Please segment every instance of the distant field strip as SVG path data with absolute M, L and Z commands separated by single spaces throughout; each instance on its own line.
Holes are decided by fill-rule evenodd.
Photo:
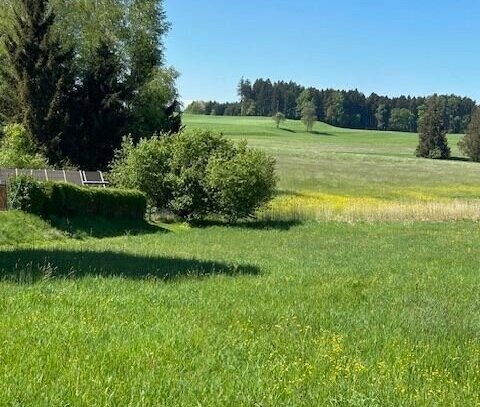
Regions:
M 455 199 L 433 200 L 427 196 L 421 200 L 394 201 L 369 197 L 357 197 L 316 193 L 297 193 L 293 194 L 282 194 L 273 201 L 269 208 L 261 212 L 260 217 L 266 220 L 307 220 L 314 219 L 320 221 L 326 221 L 330 220 L 351 222 L 360 221 L 436 221 L 463 220 L 480 220 L 480 199 L 471 200 L 461 199 Z

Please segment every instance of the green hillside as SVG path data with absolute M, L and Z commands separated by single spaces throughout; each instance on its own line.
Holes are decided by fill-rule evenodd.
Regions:
M 447 161 L 419 159 L 414 156 L 419 135 L 407 133 L 353 130 L 336 128 L 323 123 L 317 123 L 313 133 L 306 133 L 301 122 L 289 120 L 278 130 L 271 118 L 201 116 L 185 115 L 185 126 L 213 129 L 237 140 L 244 138 L 253 146 L 264 149 L 277 158 L 281 190 L 288 194 L 278 201 L 276 207 L 282 213 L 282 208 L 290 212 L 295 208 L 310 208 L 309 215 L 324 216 L 324 212 L 344 213 L 354 208 L 357 213 L 351 215 L 365 217 L 375 211 L 380 213 L 379 217 L 394 218 L 422 218 L 426 216 L 439 219 L 478 217 L 480 193 L 480 164 L 466 161 L 460 154 L 457 145 L 461 135 L 450 135 L 449 140 L 454 159 Z

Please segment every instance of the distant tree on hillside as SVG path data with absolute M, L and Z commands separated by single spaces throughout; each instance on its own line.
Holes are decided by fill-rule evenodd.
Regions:
M 185 110 L 185 112 L 190 114 L 199 115 L 205 114 L 206 109 L 205 108 L 205 102 L 201 101 L 194 101 L 189 104 Z
M 379 130 L 383 130 L 387 129 L 389 120 L 389 112 L 387 106 L 384 104 L 380 104 L 377 109 L 375 113 L 375 118 L 377 122 L 377 129 Z
M 314 125 L 318 118 L 316 112 L 317 108 L 314 102 L 311 90 L 305 89 L 299 96 L 297 100 L 297 111 L 299 115 L 301 120 L 305 126 L 307 131 L 311 131 Z
M 463 139 L 459 142 L 459 146 L 460 150 L 474 161 L 480 162 L 480 108 L 477 108 L 474 113 L 465 135 Z
M 308 132 L 312 131 L 314 125 L 317 120 L 316 109 L 316 107 L 312 100 L 308 102 L 305 102 L 302 108 L 301 113 L 301 120 L 304 125 L 305 125 L 306 129 Z
M 308 89 L 304 89 L 300 94 L 297 99 L 297 109 L 298 117 L 301 117 L 302 111 L 305 105 L 313 101 L 313 98 L 310 90 Z
M 448 159 L 450 156 L 450 148 L 448 147 L 447 134 L 447 130 L 444 123 L 444 104 L 442 100 L 438 95 L 434 95 L 427 100 L 425 112 L 424 112 L 420 127 L 419 144 L 416 151 L 416 155 L 420 157 L 436 159 Z
M 278 112 L 273 116 L 273 120 L 275 121 L 277 129 L 278 129 L 283 122 L 285 122 L 286 118 L 284 114 L 280 112 Z
M 330 124 L 337 126 L 341 126 L 345 125 L 344 97 L 341 92 L 335 92 L 330 95 L 327 101 L 326 108 L 325 120 Z
M 242 77 L 237 87 L 237 93 L 240 98 L 241 110 L 241 116 L 252 115 L 252 108 L 251 108 L 253 100 L 253 93 L 252 86 L 251 82 L 247 79 L 246 80 Z
M 400 131 L 406 132 L 411 131 L 415 128 L 415 117 L 408 109 L 404 108 L 394 108 L 391 112 L 389 123 L 389 127 L 391 130 Z

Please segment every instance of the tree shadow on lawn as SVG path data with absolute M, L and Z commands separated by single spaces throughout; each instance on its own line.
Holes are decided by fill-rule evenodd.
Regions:
M 53 217 L 48 220 L 53 227 L 76 239 L 83 239 L 88 237 L 103 238 L 131 235 L 133 236 L 160 233 L 168 233 L 168 230 L 156 225 L 151 224 L 144 220 L 124 219 L 117 219 L 113 220 L 100 217 L 75 217 L 67 218 Z
M 242 275 L 257 275 L 261 272 L 257 267 L 250 265 L 241 265 L 202 260 L 167 257 L 141 256 L 109 251 L 105 252 L 34 249 L 20 249 L 9 251 L 0 251 L 0 280 L 22 284 L 30 284 L 50 278 L 63 278 L 78 279 L 84 277 L 117 277 L 135 280 L 144 280 L 153 278 L 166 281 L 184 277 L 200 278 L 215 275 L 237 276 Z
M 278 230 L 287 231 L 293 228 L 302 224 L 302 222 L 298 220 L 288 220 L 250 220 L 242 221 L 235 223 L 229 223 L 225 221 L 217 220 L 205 220 L 193 222 L 192 226 L 200 228 L 219 227 L 223 227 L 237 229 L 264 230 Z
M 331 133 L 318 131 L 317 130 L 313 130 L 309 132 L 312 133 L 310 134 L 325 136 L 333 136 L 331 137 L 335 136 L 335 135 Z
M 470 162 L 474 162 L 469 159 L 470 158 L 464 157 L 452 156 L 448 159 L 451 161 Z

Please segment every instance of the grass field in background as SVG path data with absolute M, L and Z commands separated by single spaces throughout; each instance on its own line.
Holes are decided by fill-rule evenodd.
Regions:
M 279 186 L 283 194 L 276 202 L 270 215 L 282 217 L 282 214 L 309 218 L 383 220 L 427 220 L 480 219 L 480 164 L 466 161 L 457 148 L 461 135 L 448 135 L 453 159 L 448 161 L 429 160 L 416 158 L 414 154 L 418 139 L 418 134 L 406 133 L 352 130 L 336 128 L 323 123 L 317 123 L 312 134 L 306 133 L 301 122 L 289 120 L 277 130 L 272 119 L 268 118 L 199 116 L 185 115 L 184 121 L 187 127 L 207 128 L 223 132 L 227 136 L 237 140 L 245 138 L 251 145 L 265 150 L 277 158 L 280 181 Z

